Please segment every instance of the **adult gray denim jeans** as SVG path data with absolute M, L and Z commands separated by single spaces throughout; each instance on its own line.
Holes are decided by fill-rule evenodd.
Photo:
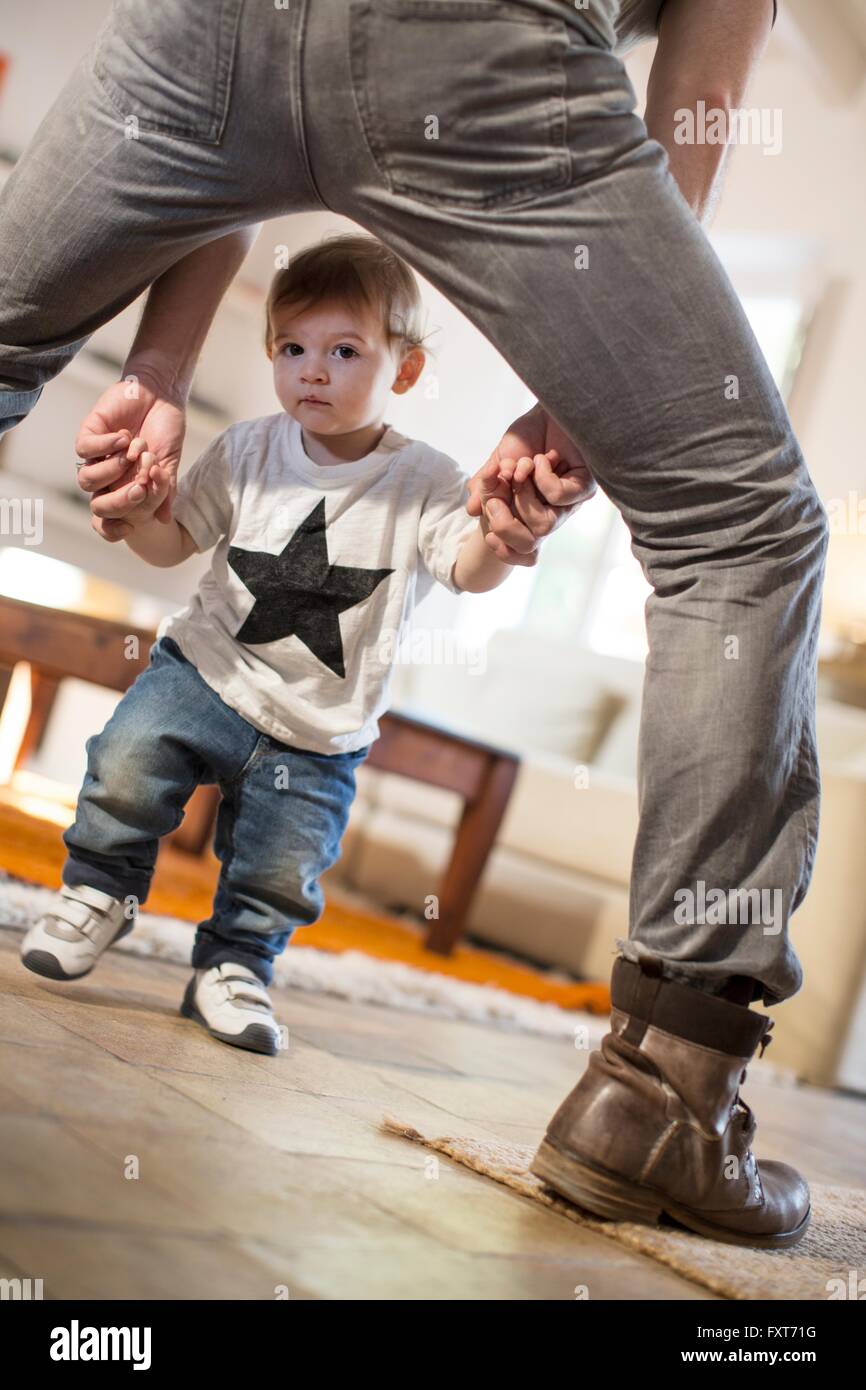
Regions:
M 628 957 L 660 962 L 665 973 L 711 989 L 730 975 L 753 976 L 770 1004 L 796 993 L 803 974 L 788 935 L 788 918 L 806 893 L 814 858 L 820 796 L 814 729 L 816 642 L 828 526 L 778 390 L 727 276 L 669 172 L 665 153 L 635 112 L 636 95 L 620 58 L 589 39 L 560 0 L 294 0 L 282 9 L 272 0 L 119 0 L 8 181 L 0 203 L 0 429 L 16 424 L 87 337 L 189 250 L 245 224 L 292 211 L 332 209 L 381 238 L 456 304 L 494 345 L 574 440 L 630 528 L 635 552 L 653 589 L 646 608 L 649 647 L 639 750 L 640 821 L 633 863 Z M 574 833 L 580 835 L 581 799 L 574 792 Z

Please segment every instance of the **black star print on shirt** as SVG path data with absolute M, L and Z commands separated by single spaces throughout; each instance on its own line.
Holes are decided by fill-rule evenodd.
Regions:
M 278 555 L 229 547 L 228 563 L 256 600 L 235 637 L 248 644 L 269 643 L 295 634 L 335 675 L 346 677 L 338 614 L 368 598 L 381 581 L 394 571 L 389 568 L 371 570 L 329 563 L 326 538 L 325 498 L 315 506 Z

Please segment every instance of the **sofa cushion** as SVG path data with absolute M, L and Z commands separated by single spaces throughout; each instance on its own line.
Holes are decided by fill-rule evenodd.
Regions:
M 636 698 L 620 707 L 593 758 L 593 768 L 636 781 L 638 744 L 641 716 L 641 700 Z
M 587 977 L 608 980 L 618 938 L 628 936 L 628 888 L 547 865 L 521 853 L 498 847 L 493 851 L 470 908 L 468 928 L 472 935 L 490 944 L 516 952 L 536 962 L 561 967 Z M 364 894 L 387 910 L 409 913 L 422 923 L 450 856 L 451 837 L 438 827 L 420 825 L 382 809 L 370 818 L 365 839 L 351 858 L 340 863 L 332 882 Z
M 638 817 L 637 794 L 634 781 L 598 771 L 594 766 L 574 767 L 561 760 L 539 755 L 521 764 L 497 842 L 502 847 L 533 856 L 538 860 L 622 885 L 628 884 Z
M 615 680 L 607 680 L 604 666 L 582 658 L 579 647 L 573 651 L 535 635 L 505 630 L 498 633 L 469 660 L 426 664 L 415 669 L 411 696 L 394 707 L 521 754 L 552 753 L 575 762 L 590 762 L 626 697 Z
M 550 755 L 536 754 L 521 763 L 495 845 L 536 859 L 543 865 L 581 872 L 621 885 L 629 882 L 631 857 L 637 822 L 637 797 L 634 782 Z M 357 773 L 359 792 L 370 816 L 381 812 L 404 819 L 417 835 L 425 830 L 451 833 L 452 841 L 464 806 L 459 794 L 427 785 L 410 778 L 362 766 Z

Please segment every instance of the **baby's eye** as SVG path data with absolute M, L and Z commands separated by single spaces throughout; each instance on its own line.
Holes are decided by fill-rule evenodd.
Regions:
M 302 351 L 299 344 L 295 343 L 286 343 L 281 350 L 284 353 L 289 353 L 289 355 L 294 355 L 294 349 L 298 348 L 298 351 Z
M 354 349 L 348 345 L 342 344 L 344 345 L 338 345 L 335 351 L 338 352 L 344 351 L 348 352 L 354 356 L 358 355 Z M 351 360 L 348 358 L 344 358 L 341 360 Z

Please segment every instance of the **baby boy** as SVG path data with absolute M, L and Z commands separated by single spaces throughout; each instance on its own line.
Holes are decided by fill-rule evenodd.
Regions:
M 148 896 L 160 838 L 178 827 L 191 792 L 199 783 L 217 784 L 222 794 L 213 845 L 222 866 L 210 917 L 197 927 L 182 1012 L 224 1042 L 273 1055 L 280 1043 L 268 993 L 274 962 L 297 927 L 315 923 L 324 908 L 319 878 L 337 859 L 355 791 L 355 772 L 378 735 L 378 717 L 387 709 L 393 653 L 417 603 L 436 580 L 454 593 L 487 591 L 501 583 L 510 568 L 484 521 L 467 515 L 468 480 L 452 458 L 399 432 L 385 418 L 389 396 L 410 391 L 425 368 L 418 282 L 405 262 L 372 237 L 346 234 L 301 251 L 273 280 L 266 309 L 266 340 L 280 412 L 233 425 L 216 438 L 179 482 L 169 525 L 153 516 L 169 492 L 169 478 L 152 462 L 145 497 L 124 519 L 132 525 L 125 544 L 153 566 L 172 566 L 212 548 L 212 562 L 188 606 L 161 621 L 147 666 L 122 698 L 102 732 L 87 742 L 87 769 L 74 822 L 64 834 L 63 886 L 50 908 L 25 935 L 21 955 L 26 967 L 57 981 L 90 973 L 103 951 L 134 927 L 136 911 Z M 484 472 L 491 494 L 504 480 L 495 467 Z

